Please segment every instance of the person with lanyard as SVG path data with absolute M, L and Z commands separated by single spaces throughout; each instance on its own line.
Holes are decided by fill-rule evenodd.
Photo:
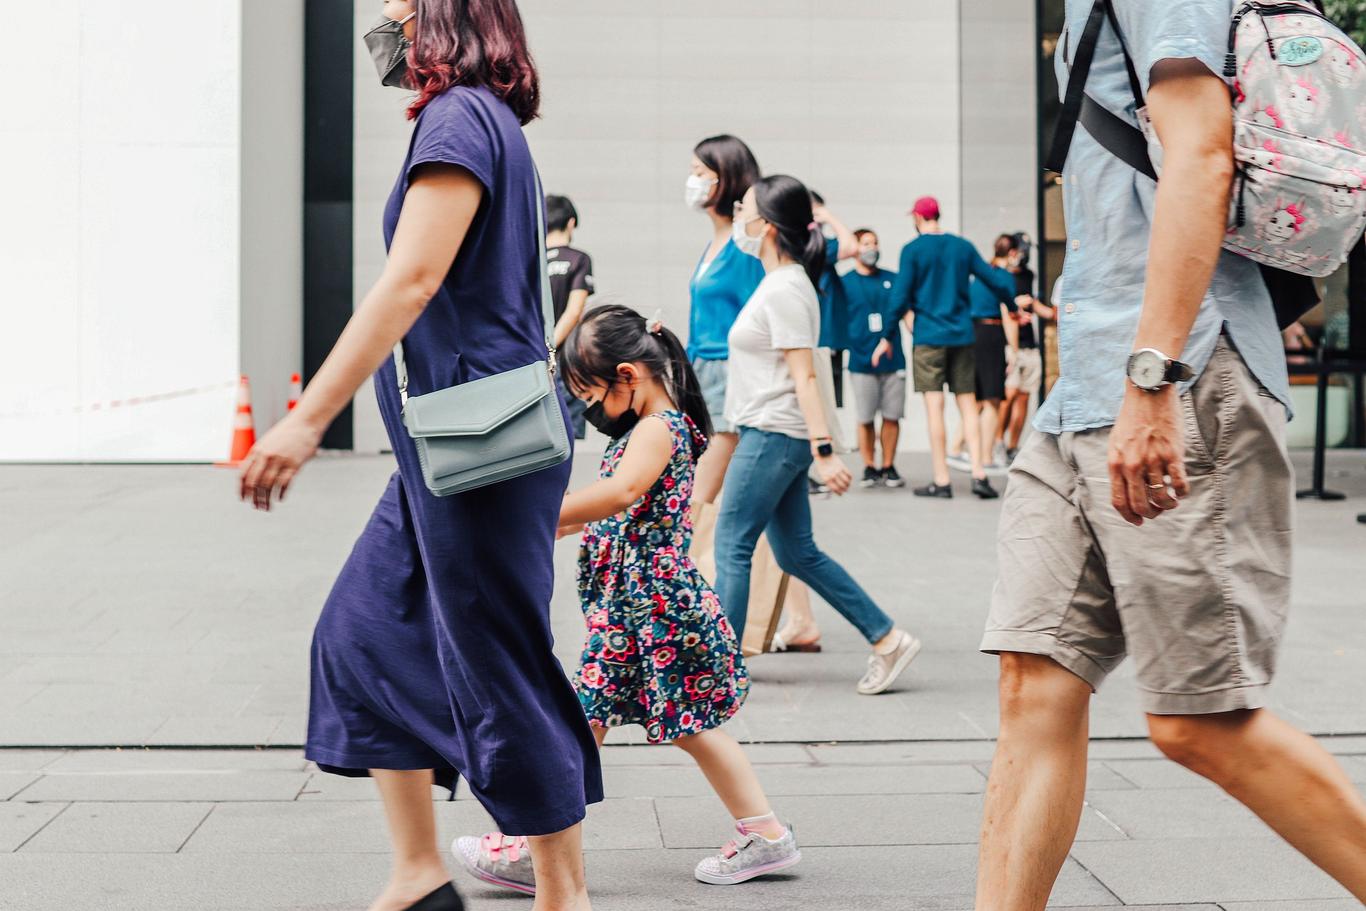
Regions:
M 817 287 L 821 308 L 821 320 L 820 347 L 830 349 L 836 407 L 844 407 L 844 360 L 848 342 L 845 331 L 848 319 L 848 300 L 836 266 L 839 261 L 855 257 L 859 251 L 858 240 L 845 224 L 830 212 L 822 195 L 813 190 L 812 197 L 814 219 L 821 229 L 825 242 L 826 263 Z
M 1031 242 L 1027 234 L 1020 232 L 1012 236 L 1013 245 L 1007 260 L 1007 268 L 1014 276 L 1019 307 L 1013 316 L 1018 326 L 1018 342 L 1014 358 L 1007 373 L 1005 385 L 1005 399 L 1001 404 L 993 451 L 993 461 L 1008 463 L 1013 460 L 1019 448 L 1031 397 L 1039 388 L 1043 375 L 1041 354 L 1034 325 L 1035 315 L 1042 319 L 1054 319 L 1056 310 L 1033 295 L 1035 276 L 1028 264 Z
M 588 299 L 595 289 L 591 256 L 571 246 L 574 233 L 579 222 L 576 208 L 567 196 L 546 195 L 547 265 L 555 319 L 554 342 L 558 350 L 582 317 Z M 562 375 L 558 380 L 569 411 L 576 438 L 582 440 L 586 437 L 585 405 L 567 390 Z
M 867 489 L 882 484 L 890 488 L 900 488 L 905 484 L 894 465 L 906 397 L 906 362 L 899 331 L 892 338 L 892 353 L 874 365 L 873 357 L 889 326 L 897 324 L 891 305 L 891 294 L 896 273 L 879 267 L 880 251 L 878 235 L 868 227 L 854 232 L 859 245 L 855 268 L 844 275 L 841 281 L 848 303 L 847 335 L 850 379 L 856 407 L 859 447 L 865 466 L 860 485 Z M 880 434 L 874 423 L 881 415 Z M 879 441 L 881 445 L 881 461 L 876 457 Z
M 731 379 L 726 402 L 726 419 L 740 429 L 740 438 L 727 479 L 716 530 L 717 594 L 735 630 L 744 630 L 748 612 L 753 554 L 760 534 L 766 533 L 779 567 L 811 587 L 858 629 L 870 646 L 867 669 L 856 691 L 872 696 L 889 689 L 922 648 L 919 640 L 895 624 L 841 565 L 819 549 L 814 540 L 807 477 L 812 467 L 836 495 L 846 492 L 853 477 L 835 453 L 812 359 L 819 340 L 819 302 L 814 285 L 823 271 L 825 240 L 813 216 L 809 190 L 797 179 L 778 174 L 760 180 L 745 195 L 735 217 L 735 240 L 741 251 L 761 262 L 767 274 L 731 329 Z
M 713 235 L 693 273 L 690 285 L 689 339 L 687 352 L 700 383 L 715 429 L 708 449 L 699 460 L 693 497 L 700 503 L 715 502 L 738 440 L 737 431 L 723 419 L 729 367 L 728 334 L 742 308 L 764 277 L 762 265 L 753 257 L 742 254 L 732 240 L 733 210 L 746 191 L 760 178 L 760 168 L 752 152 L 742 140 L 730 135 L 719 135 L 702 140 L 694 149 L 685 188 L 685 203 L 692 209 L 706 213 L 712 223 Z
M 973 280 L 970 290 L 970 299 L 975 335 L 975 391 L 979 406 L 979 418 L 976 424 L 961 423 L 955 433 L 947 460 L 952 468 L 965 471 L 970 469 L 970 464 L 963 451 L 967 431 L 974 427 L 979 434 L 984 458 L 990 458 L 996 437 L 999 412 L 1005 396 L 1005 385 L 1009 364 L 1013 362 L 1018 342 L 1018 323 L 1013 314 L 1019 310 L 1014 300 L 1003 302 L 998 299 L 998 294 L 979 280 Z M 991 264 L 1003 282 L 1015 283 L 1015 277 L 1007 270 L 1009 254 L 1014 245 L 1013 236 L 1002 234 L 995 240 Z M 1003 458 L 999 463 L 993 459 L 987 467 L 1001 469 L 1007 467 Z
M 1014 300 L 1014 281 L 1007 281 L 987 264 L 968 240 L 944 231 L 940 224 L 940 206 L 932 196 L 918 198 L 911 211 L 919 236 L 903 248 L 899 272 L 891 293 L 894 312 L 913 333 L 913 374 L 915 390 L 925 396 L 934 473 L 931 483 L 913 490 L 918 497 L 952 498 L 953 494 L 946 455 L 944 386 L 956 397 L 962 422 L 970 427 L 976 422 L 978 409 L 975 391 L 974 334 L 969 297 L 969 282 L 974 276 L 996 292 L 1000 301 Z M 971 433 L 968 438 L 972 477 L 971 492 L 984 500 L 1000 496 L 986 478 L 979 436 Z M 892 337 L 900 331 L 894 321 L 874 353 L 874 364 L 892 354 Z

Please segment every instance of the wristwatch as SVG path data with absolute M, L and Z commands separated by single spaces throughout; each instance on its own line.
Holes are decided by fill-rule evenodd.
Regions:
M 823 458 L 832 456 L 834 452 L 833 446 L 830 438 L 821 438 L 817 440 L 816 452 L 818 456 Z
M 1151 392 L 1159 390 L 1162 386 L 1191 379 L 1195 373 L 1189 365 L 1169 357 L 1159 350 L 1152 348 L 1142 348 L 1132 353 L 1128 358 L 1126 371 L 1128 379 L 1138 388 Z

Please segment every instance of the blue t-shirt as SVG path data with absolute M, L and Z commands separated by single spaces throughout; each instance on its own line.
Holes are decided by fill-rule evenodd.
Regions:
M 537 238 L 537 209 L 543 204 L 536 191 L 534 163 L 516 115 L 485 87 L 453 86 L 431 100 L 417 118 L 408 156 L 385 208 L 383 225 L 386 247 L 391 243 L 414 168 L 430 163 L 454 164 L 469 171 L 484 187 L 484 197 L 444 281 L 405 338 L 403 347 L 411 395 L 419 395 L 545 360 L 547 352 L 540 301 L 542 263 Z M 406 435 L 400 422 L 389 433 Z
M 916 345 L 947 346 L 964 346 L 973 344 L 975 339 L 969 295 L 970 279 L 975 276 L 997 291 L 1002 299 L 1014 299 L 1014 279 L 1003 282 L 967 239 L 951 234 L 923 234 L 905 246 L 901 252 L 900 267 L 892 292 L 894 311 L 899 319 L 910 310 L 916 314 L 913 337 Z
M 848 369 L 853 373 L 889 373 L 905 369 L 906 363 L 899 330 L 888 334 L 897 324 L 897 317 L 892 306 L 892 290 L 897 273 L 879 268 L 873 275 L 865 275 L 854 269 L 842 276 L 841 281 L 848 305 L 847 346 L 849 353 Z M 892 354 L 873 366 L 872 356 L 878 344 L 885 336 L 892 342 Z
M 848 320 L 848 301 L 836 267 L 839 254 L 839 238 L 826 238 L 826 262 L 817 288 L 821 314 L 821 328 L 818 346 L 839 350 L 847 348 L 849 343 L 845 330 Z
M 1009 282 L 1013 295 L 1004 299 L 993 289 L 975 277 L 970 286 L 970 311 L 973 319 L 1001 319 L 1000 305 L 1004 304 L 1012 313 L 1018 309 L 1014 301 L 1014 292 L 1017 284 L 1014 274 L 1003 268 L 993 266 L 992 268 L 1002 282 Z
M 739 313 L 764 277 L 763 265 L 758 258 L 741 252 L 729 239 L 712 262 L 703 270 L 702 266 L 706 253 L 706 249 L 690 282 L 690 300 L 688 355 L 691 359 L 712 360 L 727 360 L 729 355 L 727 336 Z

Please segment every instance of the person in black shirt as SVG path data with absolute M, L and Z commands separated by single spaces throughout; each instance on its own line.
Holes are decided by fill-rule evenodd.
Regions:
M 1007 267 L 1015 276 L 1019 309 L 1014 315 L 1018 323 L 1018 347 L 1006 379 L 1005 398 L 1001 404 L 997 426 L 993 461 L 1010 462 L 1019 446 L 1032 395 L 1039 389 L 1042 376 L 1042 361 L 1034 326 L 1034 316 L 1050 320 L 1055 311 L 1034 296 L 1034 273 L 1028 265 L 1031 242 L 1028 235 L 1021 232 L 1014 235 Z
M 571 246 L 573 234 L 578 224 L 578 214 L 571 200 L 564 196 L 546 195 L 546 241 L 549 279 L 555 320 L 554 341 L 557 349 L 581 319 L 588 299 L 594 290 L 591 258 L 586 253 Z M 566 389 L 561 378 L 560 382 L 577 440 L 586 437 L 585 404 Z

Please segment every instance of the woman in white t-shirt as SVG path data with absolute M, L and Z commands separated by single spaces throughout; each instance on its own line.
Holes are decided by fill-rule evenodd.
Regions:
M 739 442 L 726 475 L 716 534 L 717 593 L 737 632 L 744 629 L 749 597 L 751 562 L 757 539 L 766 531 L 779 567 L 815 590 L 858 629 L 873 646 L 868 668 L 857 691 L 869 695 L 886 691 L 919 651 L 921 642 L 896 626 L 842 567 L 815 546 L 806 478 L 814 460 L 819 477 L 836 493 L 846 492 L 852 479 L 849 470 L 834 453 L 816 379 L 813 356 L 820 332 L 819 304 L 815 285 L 824 264 L 825 239 L 813 218 L 810 193 L 800 181 L 782 174 L 759 180 L 735 207 L 732 236 L 738 249 L 761 260 L 766 275 L 737 318 L 728 336 L 730 362 L 724 419 L 739 430 Z

